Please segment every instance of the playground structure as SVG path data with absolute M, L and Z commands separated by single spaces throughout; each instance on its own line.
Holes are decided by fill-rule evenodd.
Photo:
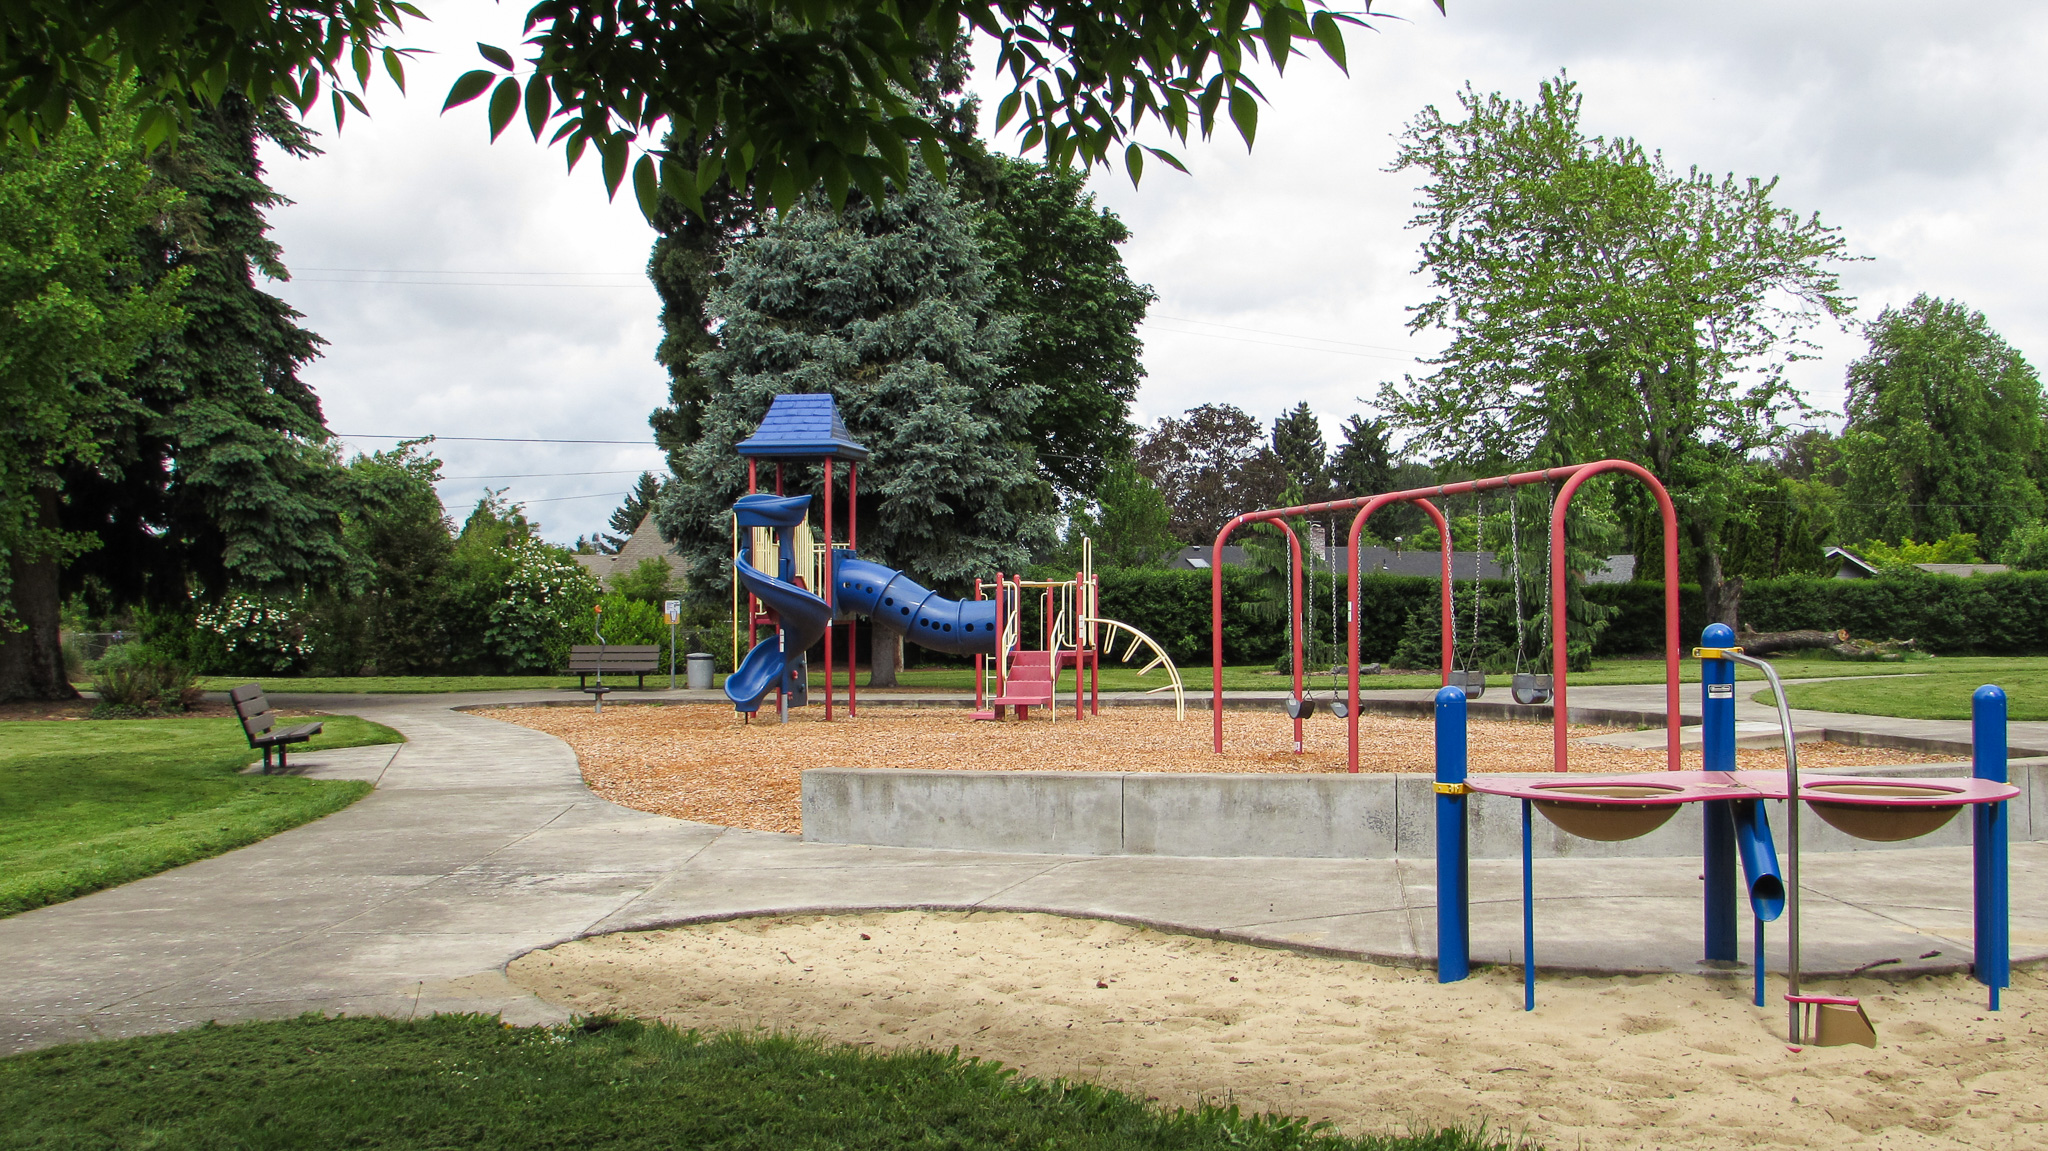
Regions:
M 1099 615 L 1100 586 L 1085 542 L 1083 568 L 1070 580 L 1031 580 L 997 573 L 991 581 L 976 580 L 973 600 L 944 598 L 895 568 L 860 558 L 857 551 L 858 467 L 869 451 L 850 437 L 830 394 L 777 395 L 756 433 L 735 447 L 748 464 L 748 492 L 733 505 L 733 670 L 723 689 L 738 711 L 751 717 L 773 691 L 778 716 L 809 702 L 808 650 L 823 640 L 824 719 L 835 718 L 834 662 L 839 635 L 845 635 L 848 716 L 857 714 L 855 619 L 885 620 L 911 642 L 935 651 L 976 657 L 976 718 L 998 720 L 1011 708 L 1022 721 L 1035 706 L 1054 716 L 1059 672 L 1074 669 L 1075 718 L 1100 705 L 1099 676 L 1101 647 L 1127 637 L 1126 661 L 1145 647 L 1153 656 L 1138 674 L 1163 666 L 1179 715 L 1184 716 L 1184 685 L 1164 649 L 1134 626 Z M 822 471 L 822 540 L 815 537 L 809 523 L 812 496 L 785 494 L 786 465 L 816 460 Z M 846 542 L 836 540 L 835 464 L 847 466 Z M 1026 647 L 1027 603 L 1035 597 L 1039 604 L 1038 648 Z M 774 462 L 774 493 L 759 492 L 759 463 Z M 743 631 L 748 649 L 743 660 L 738 653 Z
M 1574 836 L 1610 842 L 1632 839 L 1656 830 L 1688 802 L 1703 804 L 1704 952 L 1708 962 L 1734 962 L 1739 897 L 1746 893 L 1753 915 L 1754 1004 L 1765 1004 L 1765 923 L 1787 918 L 1787 1032 L 1789 1043 L 1875 1042 L 1874 1032 L 1856 999 L 1802 994 L 1800 963 L 1799 819 L 1791 803 L 1802 803 L 1827 824 L 1855 838 L 1886 843 L 1916 838 L 1941 829 L 1965 807 L 1972 809 L 1975 977 L 1989 988 L 1989 1009 L 2000 1010 L 2000 991 L 2010 979 L 2007 803 L 2021 793 L 2007 781 L 2006 696 L 1997 686 L 1981 686 L 1973 696 L 1972 777 L 1955 779 L 1834 776 L 1800 779 L 1795 735 L 1782 683 L 1768 662 L 1742 653 L 1727 625 L 1713 624 L 1701 636 L 1703 769 L 1547 779 L 1524 777 L 1467 777 L 1467 696 L 1455 685 L 1440 689 L 1435 699 L 1439 982 L 1458 981 L 1470 972 L 1470 935 L 1466 797 L 1473 792 L 1517 799 L 1521 802 L 1524 1009 L 1535 1009 L 1533 811 Z M 1784 773 L 1735 770 L 1735 668 L 1738 663 L 1763 671 L 1776 699 L 1787 765 Z M 1781 872 L 1764 801 L 1786 802 L 1787 856 Z M 1738 857 L 1746 883 L 1739 893 L 1734 877 Z

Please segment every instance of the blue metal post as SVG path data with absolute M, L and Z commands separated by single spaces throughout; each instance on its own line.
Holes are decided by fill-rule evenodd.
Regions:
M 1459 687 L 1445 686 L 1435 696 L 1435 788 L 1438 966 L 1440 984 L 1466 979 L 1470 966 L 1470 923 L 1467 804 L 1468 739 L 1466 695 Z
M 1533 1011 L 1535 1004 L 1535 967 L 1533 957 L 1534 932 L 1533 905 L 1532 804 L 1525 798 L 1521 804 L 1523 884 L 1523 943 L 1525 998 L 1525 1011 Z
M 1737 914 L 1738 901 L 1737 860 L 1733 807 L 1731 801 L 1708 801 L 1702 804 L 1704 903 L 1704 958 L 1709 961 L 1738 961 Z M 1730 659 L 1702 659 L 1702 735 L 1703 769 L 1711 771 L 1735 771 L 1735 696 L 1736 664 Z M 1705 628 L 1700 641 L 1703 648 L 1726 648 L 1734 646 L 1735 634 L 1727 625 L 1716 623 Z
M 2007 802 L 1973 805 L 1974 921 L 1974 975 L 1989 988 L 1989 1010 L 2000 1011 L 2000 990 L 2010 982 Z M 2001 783 L 2007 782 L 2007 696 L 2000 687 L 1987 684 L 1973 692 L 1973 776 Z

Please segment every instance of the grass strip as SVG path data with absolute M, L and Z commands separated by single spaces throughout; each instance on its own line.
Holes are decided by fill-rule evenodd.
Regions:
M 1995 683 L 2008 693 L 2009 719 L 2017 721 L 2048 721 L 2048 670 L 2011 667 L 2020 661 L 2005 661 L 2008 666 L 1960 671 L 1947 670 L 1901 679 L 1848 680 L 1787 685 L 1788 702 L 1795 708 L 1830 712 L 1931 720 L 1968 720 L 1972 714 L 1972 695 L 1982 684 Z M 1755 695 L 1757 703 L 1775 704 L 1775 695 L 1768 690 Z M 1915 664 L 1916 670 L 1928 668 L 1928 664 Z
M 259 840 L 342 809 L 371 790 L 367 782 L 238 774 L 256 757 L 233 718 L 163 718 L 133 720 L 0 722 L 0 915 L 9 915 L 141 878 Z M 292 749 L 295 756 L 327 748 L 401 742 L 403 737 L 387 727 L 352 716 L 323 717 L 324 734 Z
M 1268 1151 L 1508 1151 L 1516 1143 L 1450 1130 L 1412 1136 L 1345 1137 L 1295 1118 L 1240 1115 L 1235 1108 L 1163 1110 L 1122 1092 L 1084 1084 L 1023 1079 L 999 1065 L 934 1051 L 879 1053 L 780 1036 L 703 1036 L 628 1020 L 597 1019 L 558 1027 L 514 1028 L 481 1016 L 437 1016 L 418 1021 L 307 1016 L 297 1020 L 202 1027 L 165 1035 L 63 1046 L 0 1060 L 0 1148 L 308 1148 L 633 1148 L 1008 1151 L 1021 1148 L 1102 1151 L 1247 1148 Z

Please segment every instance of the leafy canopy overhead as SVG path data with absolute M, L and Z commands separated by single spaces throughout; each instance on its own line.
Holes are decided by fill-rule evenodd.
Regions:
M 491 68 L 466 73 L 450 90 L 444 108 L 483 97 L 494 139 L 522 114 L 533 136 L 564 144 L 570 166 L 593 150 L 614 195 L 629 173 L 642 209 L 652 218 L 662 192 L 691 207 L 723 177 L 785 208 L 821 182 L 838 206 L 853 185 L 880 199 L 886 176 L 907 184 L 913 147 L 934 172 L 943 170 L 947 134 L 915 101 L 917 62 L 972 29 L 994 38 L 1010 91 L 998 101 L 997 124 L 1021 123 L 1025 150 L 1040 149 L 1055 165 L 1122 163 L 1135 182 L 1149 154 L 1178 169 L 1177 157 L 1132 139 L 1149 118 L 1183 143 L 1193 129 L 1206 139 L 1224 115 L 1250 147 L 1263 95 L 1247 69 L 1262 60 L 1281 71 L 1307 40 L 1343 69 L 1345 24 L 1363 26 L 1371 7 L 1337 12 L 1323 0 L 710 0 L 689 3 L 612 0 L 543 0 L 526 13 L 524 59 L 499 46 L 478 45 Z M 239 91 L 259 104 L 283 96 L 307 111 L 326 93 L 339 124 L 380 63 L 403 90 L 405 49 L 385 43 L 422 11 L 404 0 L 151 0 L 19 0 L 0 9 L 0 131 L 28 141 L 55 133 L 74 108 L 93 125 L 121 97 L 110 85 L 133 73 L 148 140 L 167 142 L 191 111 Z M 659 143 L 671 132 L 687 146 L 676 150 Z

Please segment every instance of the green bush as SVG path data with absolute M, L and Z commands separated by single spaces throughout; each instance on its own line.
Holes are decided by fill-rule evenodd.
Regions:
M 203 695 L 189 668 L 169 655 L 138 641 L 117 646 L 90 667 L 92 687 L 100 699 L 93 712 L 95 718 L 142 717 L 185 711 Z
M 1875 639 L 1917 639 L 1924 649 L 1937 654 L 2034 654 L 2048 652 L 2048 572 L 2014 572 L 1962 577 L 1915 572 L 1862 580 L 1801 577 L 1747 584 L 1743 597 L 1743 623 L 1757 631 L 1846 628 L 1853 636 Z

